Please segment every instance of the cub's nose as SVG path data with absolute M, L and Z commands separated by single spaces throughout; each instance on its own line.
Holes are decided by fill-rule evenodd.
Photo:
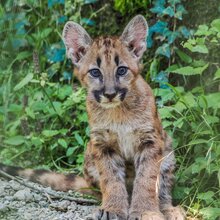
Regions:
M 104 96 L 110 100 L 111 102 L 113 99 L 117 94 L 117 92 L 113 91 L 115 92 L 106 92 L 105 90 L 104 95 Z

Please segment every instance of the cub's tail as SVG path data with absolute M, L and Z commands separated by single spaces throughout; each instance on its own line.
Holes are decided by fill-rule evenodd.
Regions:
M 8 166 L 0 163 L 0 170 L 4 171 L 6 173 L 11 175 L 12 176 L 17 176 L 22 177 L 31 181 L 34 182 L 41 184 L 44 186 L 50 186 L 52 189 L 60 191 L 65 191 L 72 190 L 84 193 L 88 193 L 90 192 L 88 183 L 86 181 L 83 177 L 77 176 L 73 174 L 68 174 L 66 175 L 57 173 L 42 169 L 35 170 L 31 169 L 25 169 L 20 167 Z

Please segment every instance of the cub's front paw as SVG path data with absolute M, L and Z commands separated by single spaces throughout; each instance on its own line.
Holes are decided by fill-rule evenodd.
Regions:
M 131 213 L 129 216 L 129 220 L 165 220 L 164 215 L 159 212 L 154 212 L 148 211 L 146 212 L 142 213 L 144 214 L 135 213 Z
M 127 217 L 126 216 L 117 214 L 112 212 L 106 211 L 102 209 L 99 209 L 99 210 L 92 215 L 93 216 L 89 216 L 85 219 L 88 220 L 127 220 Z

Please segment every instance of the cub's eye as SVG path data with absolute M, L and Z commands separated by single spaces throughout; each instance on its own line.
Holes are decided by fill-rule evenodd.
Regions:
M 99 69 L 93 69 L 89 70 L 90 75 L 95 78 L 99 78 L 101 75 L 101 73 Z
M 129 68 L 122 66 L 118 68 L 116 73 L 118 77 L 119 76 L 123 76 L 127 73 L 127 69 Z

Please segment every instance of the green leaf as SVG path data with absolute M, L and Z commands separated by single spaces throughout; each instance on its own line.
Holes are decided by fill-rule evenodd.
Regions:
M 18 53 L 18 54 L 16 58 L 16 60 L 24 60 L 26 58 L 30 57 L 32 53 L 31 53 L 27 51 L 25 51 Z
M 15 137 L 11 137 L 5 140 L 4 141 L 5 144 L 14 145 L 12 146 L 17 146 L 23 144 L 25 142 L 25 138 L 22 136 L 13 136 Z
M 77 154 L 77 161 L 76 159 L 77 164 L 82 164 L 84 161 L 84 155 L 83 154 L 79 154 L 78 156 Z
M 187 94 L 183 96 L 183 102 L 188 106 L 192 107 L 196 107 L 197 105 L 196 101 L 195 103 L 195 98 L 193 94 L 190 92 L 187 93 Z
M 201 200 L 207 201 L 207 200 L 211 201 L 210 200 L 212 201 L 212 199 L 215 193 L 212 191 L 206 191 L 208 192 L 200 193 L 198 194 L 197 198 Z
M 157 88 L 153 90 L 155 96 L 161 97 L 163 102 L 164 103 L 168 101 L 173 99 L 174 95 L 173 91 L 169 89 L 168 89 Z
M 84 142 L 81 136 L 77 133 L 75 133 L 75 136 L 74 134 L 76 141 L 77 139 L 78 145 L 79 143 L 82 147 L 84 144 Z
M 160 118 L 163 119 L 168 118 L 172 118 L 173 116 L 170 109 L 168 107 L 164 107 L 164 108 L 157 109 L 159 110 Z
M 67 157 L 71 156 L 74 152 L 76 148 L 77 147 L 71 147 L 67 149 L 66 154 Z
M 207 161 L 202 157 L 198 157 L 200 158 L 196 158 L 196 160 L 191 166 L 191 170 L 192 174 L 200 173 L 201 171 L 207 168 Z
M 53 105 L 55 109 L 57 114 L 61 116 L 63 111 L 62 110 L 62 103 L 60 102 L 55 101 L 54 103 L 53 101 Z
M 186 48 L 187 48 L 192 52 L 196 52 L 203 53 L 207 54 L 208 53 L 208 49 L 204 43 L 205 42 L 201 42 L 205 39 L 198 38 L 200 39 L 190 39 L 185 43 L 184 43 L 183 47 Z
M 220 119 L 219 118 L 219 117 L 208 115 L 206 117 L 206 121 L 210 124 L 218 123 Z
M 175 70 L 179 68 L 180 67 L 176 64 L 174 64 L 170 66 L 164 71 L 167 72 L 168 72 L 168 73 Z
M 182 51 L 178 49 L 176 51 L 177 54 L 183 62 L 187 63 L 191 63 L 192 62 L 192 58 Z
M 55 144 L 50 145 L 50 149 L 53 150 L 59 145 L 57 143 L 53 143 Z
M 44 130 L 43 133 L 44 136 L 48 137 L 52 137 L 60 133 L 58 130 Z
M 25 77 L 21 82 L 20 80 L 20 84 L 19 82 L 14 88 L 14 91 L 16 91 L 20 89 L 30 82 L 31 81 L 33 77 L 33 73 L 30 73 L 26 76 Z
M 173 122 L 174 127 L 181 128 L 182 127 L 184 122 L 183 123 L 184 118 L 181 118 L 177 119 L 177 120 Z
M 196 45 L 196 46 L 192 48 L 192 52 L 195 52 L 207 54 L 209 52 L 207 47 L 204 45 Z
M 220 32 L 220 19 L 216 19 L 212 21 L 211 26 L 215 28 L 216 30 L 216 31 Z
M 45 29 L 40 33 L 41 39 L 45 39 L 52 31 L 54 29 L 50 28 L 47 28 Z
M 158 71 L 158 66 L 159 62 L 158 59 L 154 58 L 150 65 L 150 73 L 151 79 L 152 79 L 156 78 Z
M 32 137 L 31 140 L 32 144 L 36 146 L 37 147 L 42 146 L 42 142 L 44 142 L 38 137 Z
M 220 216 L 220 208 L 208 207 L 206 208 L 204 208 L 200 210 L 200 213 L 206 218 L 204 219 L 213 220 Z
M 208 141 L 204 139 L 196 139 L 191 141 L 187 144 L 190 145 L 195 145 L 205 143 L 209 142 Z
M 218 176 L 219 188 L 220 186 L 220 169 L 218 172 Z
M 210 65 L 208 64 L 204 65 L 206 66 L 194 68 L 191 66 L 182 67 L 173 71 L 170 72 L 175 73 L 183 75 L 201 75 L 205 69 L 208 69 L 206 68 Z
M 63 147 L 66 149 L 67 149 L 68 145 L 66 141 L 63 139 L 58 139 L 58 143 Z
M 207 25 L 199 25 L 199 27 L 195 34 L 195 35 L 199 36 L 203 36 L 204 35 L 208 36 L 212 33 L 207 29 L 209 29 Z
M 35 119 L 35 114 L 32 108 L 28 107 L 24 109 L 26 110 L 24 111 L 28 114 L 27 115 L 33 119 Z
M 209 109 L 210 108 L 216 109 L 220 108 L 220 92 L 215 92 L 217 93 L 211 93 L 205 96 L 205 97 L 207 101 Z
M 214 80 L 219 79 L 220 77 L 220 69 L 219 67 L 215 73 Z
M 173 122 L 171 121 L 163 120 L 162 123 L 164 129 L 170 126 L 171 125 L 173 125 Z

